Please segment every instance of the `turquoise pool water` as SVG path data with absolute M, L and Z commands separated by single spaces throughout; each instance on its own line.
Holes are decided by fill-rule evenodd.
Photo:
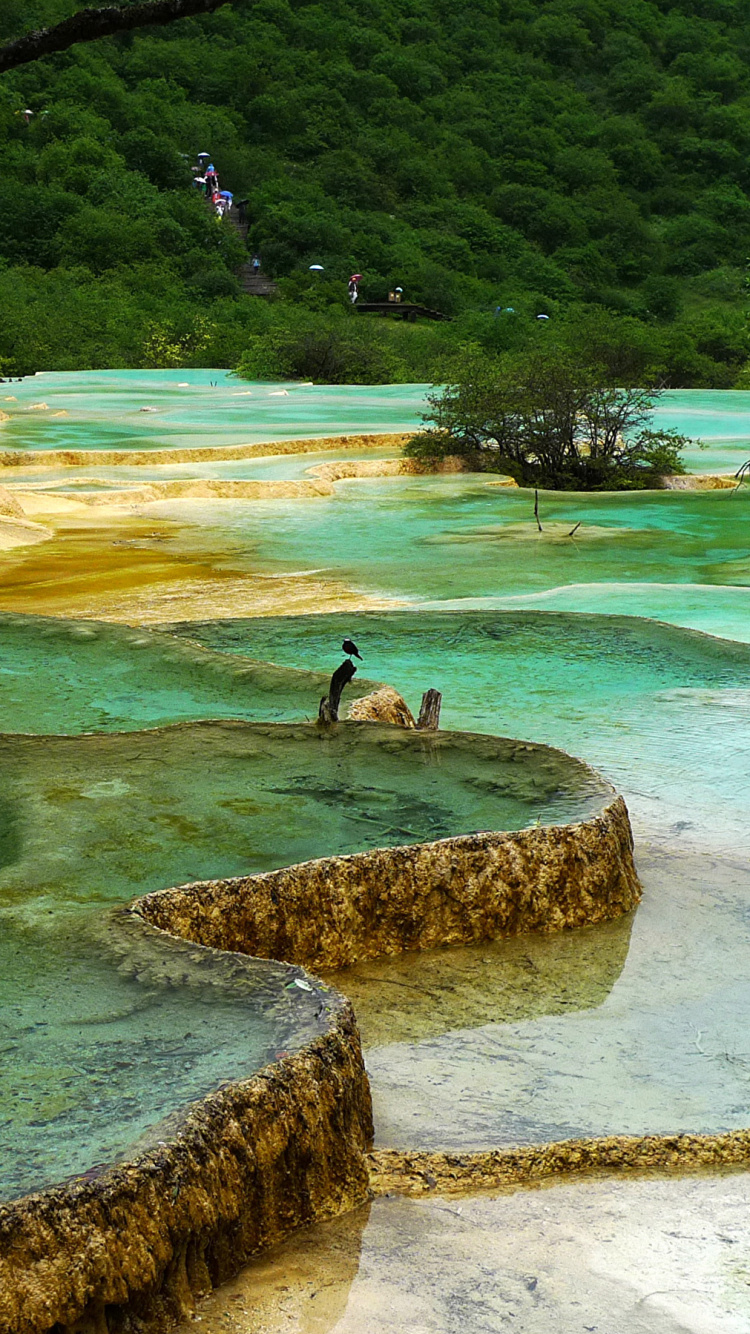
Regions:
M 674 429 L 697 441 L 702 441 L 704 448 L 689 448 L 685 454 L 685 462 L 689 471 L 708 473 L 734 473 L 750 456 L 750 391 L 675 390 L 665 393 L 654 413 L 654 427 L 661 429 Z
M 237 380 L 224 370 L 176 371 L 116 371 L 77 373 L 46 373 L 0 387 L 0 409 L 10 414 L 10 420 L 0 424 L 0 447 L 16 450 L 192 448 L 355 433 L 400 432 L 418 424 L 428 385 L 362 386 L 318 386 L 298 384 L 249 383 Z M 46 404 L 48 409 L 32 408 L 34 404 Z
M 129 731 L 200 719 L 229 718 L 262 721 L 283 721 L 316 716 L 319 699 L 327 687 L 331 670 L 319 671 L 331 657 L 330 649 L 313 671 L 284 670 L 262 662 L 238 661 L 166 635 L 95 622 L 0 614 L 0 729 L 2 733 L 65 734 Z M 354 682 L 349 689 L 352 697 L 367 690 L 367 684 Z
M 67 448 L 182 448 L 366 432 L 406 431 L 419 426 L 429 385 L 351 386 L 251 383 L 235 380 L 226 370 L 104 371 L 81 373 L 44 373 L 0 387 L 0 408 L 12 416 L 0 429 L 0 447 L 28 450 Z M 691 445 L 685 456 L 690 472 L 734 472 L 750 455 L 750 391 L 673 390 L 665 393 L 654 415 L 654 425 L 677 430 L 705 444 L 704 450 Z M 49 411 L 30 410 L 35 403 L 47 403 Z M 64 410 L 68 418 L 50 415 Z
M 524 736 L 549 743 L 586 758 L 624 793 L 642 835 L 672 837 L 682 845 L 750 852 L 750 647 L 639 619 L 553 613 L 439 613 L 405 612 L 188 623 L 177 630 L 224 652 L 244 653 L 286 666 L 311 667 L 344 632 L 353 635 L 364 657 L 362 670 L 397 687 L 416 708 L 424 689 L 437 686 L 443 693 L 443 724 L 450 728 Z

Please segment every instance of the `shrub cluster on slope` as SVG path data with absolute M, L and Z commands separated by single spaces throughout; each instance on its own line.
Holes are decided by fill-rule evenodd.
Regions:
M 0 357 L 14 368 L 141 363 L 161 344 L 207 360 L 234 361 L 279 322 L 284 338 L 294 316 L 269 313 L 242 296 L 235 277 L 241 249 L 232 229 L 218 226 L 190 187 L 188 160 L 199 149 L 211 150 L 224 183 L 250 199 L 251 240 L 290 306 L 312 312 L 318 329 L 328 328 L 351 270 L 363 273 L 362 294 L 378 300 L 398 281 L 408 296 L 457 316 L 510 306 L 528 324 L 540 313 L 558 319 L 582 303 L 642 321 L 657 344 L 665 327 L 673 331 L 670 382 L 733 384 L 748 354 L 743 292 L 750 241 L 750 18 L 743 0 L 470 0 L 456 7 L 441 0 L 236 0 L 212 15 L 103 41 L 16 70 L 0 78 L 0 129 L 5 147 L 0 192 Z M 6 0 L 0 16 L 0 39 L 82 8 L 75 0 Z M 394 345 L 410 376 L 421 362 L 420 341 L 389 330 L 372 335 L 387 366 Z M 323 276 L 313 284 L 309 264 L 323 264 Z M 446 340 L 456 347 L 464 335 L 456 326 Z

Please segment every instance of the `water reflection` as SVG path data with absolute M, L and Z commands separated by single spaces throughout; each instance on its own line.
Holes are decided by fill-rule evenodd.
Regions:
M 456 1334 L 460 1330 L 497 1334 L 516 1328 L 528 1334 L 580 1334 L 586 1330 L 654 1334 L 746 1334 L 750 1317 L 748 1282 L 750 1177 L 729 1175 L 678 1180 L 583 1181 L 501 1195 L 413 1200 L 386 1197 L 335 1222 L 306 1230 L 254 1262 L 200 1305 L 202 1334 L 284 1334 L 291 1329 L 297 1334 Z
M 389 1039 L 384 1025 L 366 1056 L 374 1091 L 377 1142 L 384 1147 L 464 1149 L 592 1135 L 719 1131 L 747 1126 L 750 1101 L 750 983 L 750 918 L 750 864 L 715 858 L 687 857 L 654 850 L 640 860 L 645 898 L 635 917 L 627 960 L 601 1003 L 590 1006 L 585 953 L 576 959 L 576 944 L 570 945 L 569 1005 L 540 1014 L 499 1016 L 478 1027 L 461 1026 L 414 1041 Z M 591 931 L 589 950 L 610 944 L 597 927 Z M 420 960 L 416 957 L 410 980 L 420 985 Z
M 601 1006 L 621 974 L 628 952 L 634 915 L 630 914 L 600 926 L 547 935 L 531 935 L 461 947 L 449 947 L 379 959 L 323 975 L 326 981 L 352 999 L 366 1050 L 396 1043 L 418 1044 L 456 1030 L 468 1030 L 494 1023 L 510 1023 Z

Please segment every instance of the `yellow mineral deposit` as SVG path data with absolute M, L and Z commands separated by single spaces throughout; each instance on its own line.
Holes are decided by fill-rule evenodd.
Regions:
M 308 470 L 309 475 L 333 482 L 352 479 L 362 479 L 380 477 L 423 475 L 427 473 L 452 474 L 468 471 L 464 460 L 456 456 L 448 456 L 432 466 L 416 459 L 399 457 L 369 460 L 344 460 L 323 463 L 312 467 Z M 504 477 L 492 484 L 504 486 L 517 486 L 513 479 Z
M 247 444 L 144 449 L 100 449 L 34 450 L 33 466 L 75 467 L 118 466 L 152 466 L 156 464 L 202 463 L 320 452 L 340 448 L 344 451 L 383 448 L 401 449 L 414 433 L 395 432 L 383 434 L 359 434 L 286 440 Z M 5 450 L 0 455 L 0 469 L 28 468 L 31 459 L 28 451 Z M 47 407 L 41 403 L 38 408 Z
M 133 624 L 153 624 L 177 620 L 337 611 L 366 607 L 374 610 L 390 604 L 387 599 L 369 598 L 347 588 L 341 581 L 316 573 L 278 577 L 223 558 L 191 554 L 181 524 L 98 508 L 56 497 L 34 498 L 25 512 L 46 517 L 45 526 L 26 519 L 5 518 L 0 543 L 7 554 L 0 566 L 0 610 L 47 615 L 81 617 Z
M 19 548 L 29 547 L 46 541 L 53 535 L 46 527 L 26 521 L 10 518 L 0 515 L 0 551 L 5 552 Z
M 119 488 L 92 475 L 72 489 L 46 490 L 27 481 L 30 469 L 43 480 L 51 466 L 132 465 L 262 457 L 272 454 L 316 453 L 335 444 L 346 452 L 402 443 L 406 436 L 350 436 L 335 440 L 310 439 L 251 446 L 207 449 L 130 451 L 36 451 L 30 456 L 0 456 L 6 483 L 0 490 L 0 550 L 15 554 L 0 566 L 0 610 L 150 624 L 180 619 L 306 614 L 311 612 L 379 609 L 399 603 L 348 588 L 341 580 L 319 572 L 284 574 L 270 573 L 244 559 L 237 564 L 223 555 L 196 557 L 180 519 L 147 519 L 150 508 L 166 502 L 183 507 L 186 519 L 197 503 L 289 500 L 311 502 L 334 495 L 334 484 L 342 479 L 401 475 L 423 471 L 422 467 L 407 459 L 348 459 L 311 468 L 307 478 L 275 479 L 170 478 Z M 17 469 L 23 468 L 24 482 L 13 483 Z M 30 548 L 46 541 L 45 556 Z
M 416 729 L 416 722 L 407 704 L 396 690 L 388 686 L 383 686 L 375 691 L 353 702 L 348 708 L 347 718 L 356 721 L 369 721 L 393 724 L 410 729 Z
M 738 486 L 737 478 L 732 475 L 696 474 L 668 476 L 664 478 L 664 486 L 665 490 L 680 491 L 694 490 L 701 491 L 710 490 L 733 489 Z

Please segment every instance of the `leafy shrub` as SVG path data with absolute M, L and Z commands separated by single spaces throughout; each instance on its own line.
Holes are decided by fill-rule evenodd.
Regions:
M 570 490 L 631 489 L 659 486 L 664 474 L 684 472 L 678 453 L 687 440 L 675 432 L 650 430 L 649 422 L 659 392 L 617 387 L 605 370 L 563 349 L 538 347 L 522 354 L 493 361 L 473 353 L 466 358 L 455 381 L 428 398 L 430 409 L 424 419 L 428 429 L 408 442 L 406 453 L 425 461 L 456 454 L 470 459 L 476 468 L 507 472 L 523 484 Z

